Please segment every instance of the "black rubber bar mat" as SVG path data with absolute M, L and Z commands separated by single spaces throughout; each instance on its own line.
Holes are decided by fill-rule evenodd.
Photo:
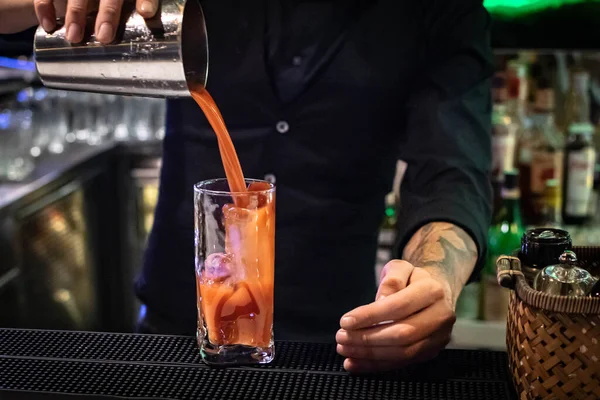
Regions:
M 120 398 L 217 399 L 423 399 L 471 400 L 488 399 L 513 399 L 513 394 L 507 369 L 506 353 L 497 352 L 446 350 L 435 360 L 425 364 L 394 372 L 367 376 L 352 376 L 343 371 L 342 358 L 335 354 L 335 345 L 291 342 L 276 342 L 276 360 L 268 366 L 217 369 L 208 367 L 201 363 L 195 339 L 190 337 L 59 331 L 0 329 L 0 399 L 65 398 L 67 393 L 92 398 L 116 397 Z

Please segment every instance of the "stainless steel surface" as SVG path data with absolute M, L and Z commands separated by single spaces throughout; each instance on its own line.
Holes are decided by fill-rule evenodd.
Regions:
M 43 83 L 52 88 L 102 93 L 156 97 L 189 97 L 189 87 L 205 86 L 208 70 L 208 46 L 205 21 L 199 0 L 164 0 L 156 17 L 146 20 L 135 12 L 135 4 L 129 1 L 124 4 L 122 15 L 126 15 L 113 44 L 103 45 L 96 41 L 93 33 L 94 15 L 88 17 L 87 32 L 81 44 L 71 44 L 65 39 L 66 31 L 64 26 L 49 35 L 41 27 L 36 31 L 34 47 L 37 68 Z

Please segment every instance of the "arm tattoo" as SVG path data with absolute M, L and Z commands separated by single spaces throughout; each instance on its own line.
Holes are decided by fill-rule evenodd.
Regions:
M 460 291 L 467 281 L 474 268 L 478 255 L 476 246 L 472 238 L 462 229 L 450 223 L 440 222 L 434 222 L 421 227 L 408 242 L 403 252 L 403 258 L 415 266 L 427 269 L 434 278 L 443 278 L 448 282 L 455 301 Z

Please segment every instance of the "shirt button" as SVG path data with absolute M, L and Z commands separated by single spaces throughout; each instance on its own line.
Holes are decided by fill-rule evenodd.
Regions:
M 300 66 L 302 62 L 302 58 L 299 56 L 294 56 L 292 59 L 292 64 L 295 66 Z
M 276 178 L 274 174 L 267 174 L 264 176 L 264 180 L 272 184 L 275 184 L 276 182 Z
M 276 123 L 276 128 L 278 132 L 283 134 L 289 131 L 289 124 L 285 121 L 280 121 Z

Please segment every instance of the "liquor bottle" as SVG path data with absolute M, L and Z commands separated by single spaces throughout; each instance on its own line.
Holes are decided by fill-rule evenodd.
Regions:
M 527 72 L 527 64 L 521 59 L 509 61 L 507 65 L 507 83 L 508 91 L 507 112 L 516 127 L 516 142 L 515 147 L 516 153 L 513 165 L 511 167 L 519 168 L 521 164 L 529 165 L 531 162 L 531 121 L 528 116 L 527 103 L 529 86 Z
M 598 156 L 598 152 L 596 149 L 596 164 L 594 168 L 594 180 L 592 194 L 590 198 L 589 206 L 589 213 L 591 216 L 590 224 L 595 228 L 598 229 L 600 228 L 600 204 L 599 206 L 600 198 L 600 166 Z
M 392 259 L 392 252 L 396 237 L 397 220 L 396 205 L 396 199 L 393 192 L 386 195 L 385 202 L 385 211 L 383 220 L 380 228 L 378 240 L 378 248 L 376 258 L 376 279 L 379 280 L 381 272 L 386 263 Z
M 511 255 L 514 251 L 519 249 L 524 230 L 521 218 L 520 203 L 520 196 L 517 170 L 505 171 L 505 178 L 502 191 L 503 202 L 498 212 L 494 217 L 488 236 L 488 259 L 482 275 L 482 305 L 483 319 L 499 321 L 505 320 L 508 307 L 509 290 L 499 286 L 496 279 L 496 260 L 501 255 Z
M 492 113 L 492 182 L 496 183 L 504 181 L 503 175 L 505 170 L 513 168 L 515 158 L 516 130 L 517 127 L 512 120 L 508 113 L 507 105 L 503 100 L 506 93 L 505 79 L 500 76 L 495 76 L 493 82 L 493 93 L 494 103 Z
M 527 64 L 521 60 L 516 59 L 508 61 L 506 74 L 509 103 L 511 108 L 510 112 L 513 114 L 521 113 L 521 117 L 526 118 L 526 108 L 528 92 Z
M 576 68 L 571 71 L 570 80 L 570 86 L 564 101 L 564 116 L 567 129 L 573 124 L 589 124 L 591 120 L 591 108 L 589 94 L 589 73 L 581 68 Z
M 550 179 L 545 182 L 545 187 L 541 211 L 541 226 L 548 228 L 561 228 L 562 224 L 562 195 L 559 182 L 557 179 Z
M 529 170 L 529 179 L 523 181 L 528 181 L 529 187 L 521 188 L 522 202 L 525 223 L 529 225 L 539 225 L 542 221 L 543 197 L 547 180 L 554 179 L 561 183 L 562 177 L 564 137 L 555 124 L 554 115 L 554 92 L 547 80 L 539 79 L 532 121 L 533 125 L 531 139 L 531 162 Z M 524 168 L 521 172 L 521 178 L 527 172 Z
M 568 142 L 565 148 L 563 188 L 563 220 L 566 225 L 581 225 L 588 221 L 590 217 L 590 199 L 592 195 L 593 188 L 596 153 L 591 141 L 591 138 L 594 131 L 592 125 L 588 123 L 572 123 L 569 128 L 569 133 Z

